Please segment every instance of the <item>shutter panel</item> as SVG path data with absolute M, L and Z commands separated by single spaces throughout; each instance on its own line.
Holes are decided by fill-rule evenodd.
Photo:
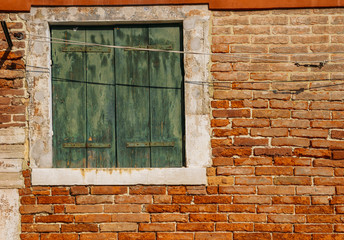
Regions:
M 182 55 L 173 53 L 149 52 L 149 59 L 150 81 L 150 97 L 151 137 L 151 141 L 169 144 L 173 142 L 173 146 L 151 147 L 152 167 L 179 167 L 183 166 L 183 145 L 182 141 L 183 135 L 182 126 L 183 122 L 183 97 L 182 93 L 183 85 L 182 60 Z M 155 46 L 164 46 L 173 50 L 181 50 L 181 29 L 179 25 L 161 25 L 149 27 L 149 37 L 150 45 Z
M 52 59 L 53 63 L 52 74 L 52 87 L 53 107 L 52 112 L 53 116 L 53 163 L 54 167 L 62 167 L 81 168 L 86 167 L 86 148 L 70 148 L 67 144 L 74 143 L 85 143 L 86 139 L 86 102 L 85 63 L 85 53 L 69 50 L 72 45 L 52 43 Z M 52 37 L 78 41 L 85 41 L 85 30 L 72 31 L 72 29 L 52 28 Z
M 149 101 L 149 84 L 148 61 L 148 53 L 145 51 L 135 51 L 120 49 L 115 49 L 115 56 L 116 86 L 116 113 L 117 155 L 118 167 L 150 167 L 150 151 L 149 147 L 134 147 L 128 146 L 132 143 L 141 143 L 150 142 Z M 148 45 L 148 29 L 143 27 L 116 26 L 114 30 L 115 41 L 115 45 L 124 46 L 143 46 Z
M 116 155 L 115 122 L 115 87 L 114 64 L 114 50 L 110 48 L 95 46 L 89 46 L 86 51 L 87 87 L 87 105 L 86 109 L 87 113 L 87 167 L 92 168 L 111 168 L 116 167 L 115 163 Z M 95 28 L 88 28 L 86 31 L 86 42 L 107 45 L 113 45 L 113 28 L 109 29 L 99 27 Z

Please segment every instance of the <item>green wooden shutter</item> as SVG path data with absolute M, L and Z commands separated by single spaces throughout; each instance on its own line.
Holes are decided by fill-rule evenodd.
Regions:
M 86 52 L 87 91 L 87 105 L 86 109 L 87 113 L 87 167 L 98 168 L 109 168 L 116 167 L 115 163 L 116 155 L 115 120 L 115 86 L 114 63 L 114 50 L 110 48 L 95 46 L 89 46 Z M 86 32 L 86 42 L 105 45 L 113 45 L 113 32 L 112 28 L 104 28 L 98 27 L 96 28 L 88 28 Z
M 182 142 L 183 134 L 183 104 L 182 87 L 183 83 L 182 68 L 182 60 L 179 54 L 164 53 L 118 49 L 115 54 L 116 84 L 116 102 L 118 167 L 179 167 L 183 165 L 183 146 Z M 140 25 L 132 26 L 122 26 L 115 26 L 115 45 L 147 48 L 156 48 L 172 50 L 181 50 L 180 26 L 176 25 L 170 26 L 163 25 L 157 26 Z
M 148 52 L 144 51 L 134 51 L 122 49 L 116 49 L 115 60 L 116 82 L 116 92 L 117 144 L 118 153 L 117 155 L 118 167 L 150 167 L 150 149 L 143 147 L 131 147 L 127 144 L 134 143 L 150 142 L 150 136 L 149 101 L 149 83 L 148 60 Z M 148 45 L 148 29 L 141 27 L 118 26 L 114 28 L 115 45 L 124 46 L 144 46 Z
M 86 148 L 71 148 L 65 144 L 76 143 L 85 143 L 86 139 L 86 87 L 85 52 L 71 51 L 72 45 L 56 43 L 52 43 L 52 59 L 53 63 L 52 72 L 52 87 L 53 107 L 52 112 L 53 116 L 53 163 L 54 167 L 66 167 L 81 168 L 86 167 Z M 53 38 L 62 38 L 68 40 L 85 41 L 85 30 L 74 31 L 70 28 L 53 28 L 51 33 Z
M 183 84 L 182 65 L 181 55 L 173 53 L 149 52 L 150 76 L 150 101 L 151 133 L 151 141 L 169 144 L 174 144 L 171 146 L 151 147 L 151 161 L 152 167 L 179 167 L 183 165 L 183 157 L 182 140 L 183 134 L 182 130 L 183 116 L 183 103 L 182 88 Z M 149 42 L 151 46 L 163 47 L 167 49 L 176 50 L 181 50 L 180 26 L 169 26 L 163 25 L 161 26 L 151 26 L 149 29 Z
M 53 44 L 52 49 L 53 71 L 53 128 L 54 134 L 53 138 L 54 164 L 55 167 L 67 167 L 80 168 L 91 167 L 96 168 L 111 167 L 115 167 L 116 150 L 115 133 L 115 98 L 114 65 L 114 52 L 112 49 L 99 46 L 78 45 L 64 44 Z M 53 37 L 84 42 L 113 45 L 113 30 L 101 28 L 74 28 L 66 29 L 66 27 L 60 28 L 52 28 L 52 35 Z

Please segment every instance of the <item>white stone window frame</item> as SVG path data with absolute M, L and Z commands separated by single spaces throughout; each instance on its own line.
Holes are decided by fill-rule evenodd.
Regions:
M 52 168 L 52 126 L 51 71 L 51 43 L 42 41 L 50 38 L 50 25 L 107 25 L 135 23 L 160 23 L 183 22 L 184 51 L 210 52 L 209 34 L 210 14 L 207 5 L 188 5 L 186 6 L 146 6 L 124 7 L 61 7 L 57 8 L 43 7 L 32 8 L 30 13 L 22 15 L 28 22 L 27 36 L 29 41 L 27 53 L 27 81 L 30 94 L 29 121 L 29 144 L 30 166 L 32 170 L 32 185 L 39 185 L 133 185 L 137 184 L 150 185 L 203 185 L 207 183 L 206 169 L 210 164 L 211 157 L 210 136 L 210 118 L 208 85 L 210 56 L 188 54 L 184 56 L 185 84 L 185 148 L 186 166 L 179 168 L 58 168 Z M 41 35 L 47 38 L 36 38 Z

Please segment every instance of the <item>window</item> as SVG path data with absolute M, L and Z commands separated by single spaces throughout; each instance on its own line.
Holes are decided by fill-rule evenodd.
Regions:
M 180 24 L 156 24 L 154 25 L 117 25 L 113 27 L 77 27 L 73 26 L 61 27 L 53 27 L 51 31 L 52 38 L 91 43 L 100 45 L 81 45 L 65 43 L 52 43 L 52 77 L 53 149 L 53 166 L 60 168 L 95 168 L 132 167 L 136 168 L 159 167 L 180 167 L 184 165 L 183 148 L 184 122 L 183 97 L 183 64 L 182 55 L 175 53 L 142 51 L 108 48 L 101 45 L 130 46 L 141 48 L 172 50 L 182 50 L 182 33 Z
M 156 74 L 154 64 L 162 65 L 166 62 L 152 61 L 154 56 L 164 56 L 161 61 L 169 61 L 164 54 L 158 55 L 141 51 L 119 51 L 99 46 L 86 46 L 49 43 L 52 32 L 60 30 L 67 31 L 57 38 L 72 38 L 83 43 L 89 35 L 89 42 L 102 43 L 104 39 L 92 38 L 90 34 L 94 31 L 102 32 L 106 45 L 118 45 L 115 30 L 119 27 L 122 31 L 131 27 L 142 28 L 141 31 L 162 27 L 178 27 L 180 47 L 174 48 L 190 52 L 210 52 L 209 33 L 210 18 L 211 14 L 207 5 L 167 6 L 95 7 L 33 7 L 27 17 L 28 30 L 27 65 L 40 67 L 27 72 L 27 79 L 30 96 L 29 160 L 32 171 L 32 184 L 41 186 L 78 185 L 133 185 L 137 184 L 170 185 L 188 184 L 192 185 L 207 184 L 206 169 L 211 163 L 209 92 L 206 82 L 210 80 L 209 69 L 210 56 L 195 54 L 180 55 L 176 54 L 165 54 L 171 56 L 178 57 L 173 68 L 182 76 L 180 90 L 174 85 L 162 86 L 180 93 L 180 108 L 181 116 L 174 118 L 181 126 L 178 133 L 159 139 L 123 139 L 130 135 L 121 135 L 117 130 L 122 127 L 117 119 L 117 108 L 113 109 L 121 101 L 116 94 L 117 87 L 134 87 L 126 83 L 107 83 L 103 74 L 110 74 L 113 80 L 117 82 L 116 74 L 126 74 L 130 71 L 124 71 L 123 60 L 115 57 L 117 53 L 136 55 L 142 57 L 148 55 L 152 64 L 147 74 Z M 84 92 L 74 94 L 67 104 L 66 110 L 75 112 L 75 105 L 81 105 L 83 110 L 78 116 L 83 116 L 85 124 L 76 119 L 72 120 L 62 117 L 65 124 L 58 125 L 58 131 L 53 121 L 56 117 L 54 102 L 53 84 L 63 84 L 58 78 L 67 79 L 64 83 L 74 87 L 85 88 Z M 60 157 L 61 165 L 54 162 L 54 138 L 73 125 L 82 126 L 79 135 L 73 134 L 73 138 L 62 142 L 61 149 L 71 151 L 79 150 L 84 153 L 76 159 L 83 161 L 76 162 L 69 160 L 69 168 L 67 164 L 69 157 Z M 113 139 L 98 139 L 100 134 L 92 132 L 92 140 L 87 136 L 93 127 L 97 132 L 106 131 L 100 123 L 106 121 L 106 116 L 93 118 L 99 125 L 92 126 L 92 116 L 106 110 L 104 103 L 113 103 L 112 108 L 115 134 Z M 149 146 L 122 148 L 127 150 L 150 151 L 150 160 L 128 163 L 135 167 L 126 168 L 121 161 L 135 158 L 119 157 L 119 140 L 130 144 L 151 144 L 156 146 Z M 80 66 L 70 71 L 71 63 L 67 58 L 59 62 L 51 62 L 55 46 L 63 48 L 60 53 L 69 56 L 84 56 L 77 62 Z M 102 55 L 113 67 L 112 71 L 96 71 L 102 75 L 103 82 L 91 82 L 93 71 L 89 66 L 96 65 L 102 67 Z M 180 146 L 172 163 L 166 156 L 155 161 L 152 152 L 160 150 L 171 151 L 179 148 L 170 146 L 174 141 L 174 146 Z M 170 48 L 171 42 L 145 44 L 134 42 L 133 45 L 138 46 L 142 45 L 154 48 Z M 113 162 L 101 162 L 97 155 L 99 151 L 115 155 Z M 151 89 L 150 93 L 163 87 L 154 85 L 145 87 L 138 85 L 134 89 Z M 159 109 L 150 97 L 148 108 L 151 114 Z M 76 82 L 76 74 L 85 74 L 81 82 Z M 134 112 L 138 124 L 143 123 L 138 116 L 144 112 Z M 177 110 L 163 111 L 161 114 L 166 116 Z M 89 99 L 91 89 L 96 93 L 94 99 Z M 113 88 L 112 95 L 104 95 L 109 88 Z M 163 37 L 172 40 L 172 35 L 167 33 Z M 153 133 L 153 127 L 147 126 L 149 134 Z M 97 102 L 101 103 L 99 108 L 92 108 Z M 72 91 L 67 87 L 60 94 Z M 128 110 L 128 102 L 121 103 L 127 106 L 121 109 Z M 63 75 L 60 71 L 69 71 L 69 75 Z M 125 121 L 127 130 L 131 131 L 130 125 Z M 72 144 L 80 144 L 81 148 L 74 148 Z M 105 89 L 106 85 L 106 91 L 94 90 L 97 87 Z M 119 69 L 116 65 L 116 61 L 123 65 Z M 58 109 L 58 114 L 64 115 L 63 110 Z M 154 166 L 154 161 L 164 165 Z M 163 74 L 166 68 L 158 68 Z M 132 40 L 139 40 L 136 35 Z M 138 64 L 135 69 L 143 67 Z M 167 128 L 164 122 L 164 133 Z M 59 63 L 64 67 L 58 68 Z M 166 104 L 159 100 L 159 104 Z M 167 146 L 158 146 L 163 143 Z M 111 96 L 113 101 L 108 101 Z M 82 102 L 78 98 L 86 100 Z M 99 159 L 98 163 L 93 159 Z M 115 149 L 110 151 L 114 145 Z

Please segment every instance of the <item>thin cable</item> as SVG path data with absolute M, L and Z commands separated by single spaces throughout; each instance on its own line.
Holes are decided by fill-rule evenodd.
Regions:
M 68 40 L 59 38 L 55 38 L 38 35 L 30 35 L 39 38 L 50 39 L 42 42 L 44 42 L 58 43 L 75 45 L 92 46 L 98 46 L 110 48 L 127 49 L 140 51 L 163 52 L 169 53 L 188 54 L 198 55 L 219 56 L 234 56 L 239 59 L 258 60 L 269 62 L 294 63 L 315 63 L 326 62 L 324 61 L 292 61 L 288 60 L 263 58 L 259 58 L 248 56 L 242 56 L 243 54 L 258 55 L 264 54 L 265 55 L 284 55 L 288 53 L 207 53 L 203 52 L 183 51 L 169 50 L 157 49 L 145 48 L 126 46 L 106 45 L 93 43 L 81 42 L 83 41 Z M 304 55 L 309 55 L 323 53 L 333 53 L 331 52 L 320 52 L 318 53 L 300 53 L 294 54 L 291 56 Z M 43 40 L 33 40 L 31 41 L 41 42 Z M 325 60 L 328 62 L 332 60 Z M 344 53 L 344 52 L 337 52 L 339 53 Z M 232 62 L 237 62 L 236 60 Z

